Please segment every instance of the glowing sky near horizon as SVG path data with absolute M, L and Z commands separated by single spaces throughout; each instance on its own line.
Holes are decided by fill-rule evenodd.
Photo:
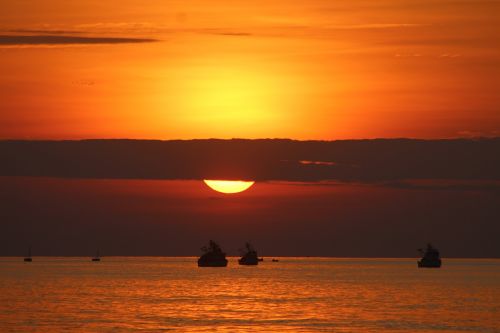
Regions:
M 500 127 L 500 64 L 499 21 L 500 3 L 490 1 L 400 0 L 334 2 L 325 0 L 289 1 L 151 1 L 146 5 L 140 1 L 12 1 L 4 4 L 0 22 L 0 36 L 45 35 L 106 38 L 111 37 L 156 39 L 156 42 L 112 44 L 56 43 L 48 37 L 46 45 L 32 44 L 20 39 L 18 44 L 0 39 L 0 139 L 146 138 L 150 139 L 231 138 L 283 137 L 298 139 L 331 139 L 393 137 L 435 138 L 469 136 L 498 136 Z

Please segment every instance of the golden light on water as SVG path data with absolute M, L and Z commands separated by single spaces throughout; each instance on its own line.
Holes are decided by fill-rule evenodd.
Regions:
M 204 183 L 212 189 L 218 192 L 223 193 L 230 194 L 239 193 L 244 191 L 250 188 L 255 182 L 253 181 L 229 180 L 204 180 Z

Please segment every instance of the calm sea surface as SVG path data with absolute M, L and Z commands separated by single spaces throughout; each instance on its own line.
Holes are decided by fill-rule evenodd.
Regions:
M 90 262 L 88 258 L 60 258 L 34 257 L 34 263 L 24 263 L 21 258 L 0 258 L 0 332 L 158 332 L 162 331 L 219 332 L 257 331 L 268 332 L 468 332 L 500 332 L 500 260 L 444 260 L 444 267 L 440 269 L 417 269 L 415 259 L 341 259 L 319 258 L 280 258 L 280 262 L 274 263 L 267 259 L 257 267 L 240 267 L 232 257 L 227 268 L 197 268 L 195 258 L 104 257 L 102 262 Z

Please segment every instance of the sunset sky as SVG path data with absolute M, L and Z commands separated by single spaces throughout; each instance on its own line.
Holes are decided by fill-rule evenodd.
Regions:
M 214 237 L 231 253 L 249 239 L 267 255 L 385 256 L 396 257 L 416 255 L 415 249 L 432 240 L 442 247 L 444 256 L 479 257 L 500 257 L 500 90 L 500 1 L 472 0 L 286 0 L 150 1 L 128 0 L 18 0 L 2 2 L 0 21 L 0 255 L 20 255 L 30 243 L 38 255 L 87 255 L 99 247 L 105 255 L 198 255 L 200 246 Z M 256 181 L 246 192 L 223 195 L 210 189 L 203 180 Z M 249 187 L 249 183 L 232 183 L 227 191 Z M 97 139 L 145 139 L 149 140 L 101 140 Z M 236 138 L 253 140 L 219 140 Z
M 214 332 L 396 332 L 401 333 L 500 332 L 500 0 L 0 0 L 0 332 Z
M 3 3 L 0 24 L 0 139 L 146 138 L 151 139 L 230 138 L 234 137 L 255 138 L 332 139 L 390 137 L 441 138 L 499 135 L 500 121 L 500 36 L 500 3 L 496 1 L 427 0 L 403 1 L 395 0 L 338 2 L 323 0 L 299 1 L 149 1 L 146 7 L 142 1 L 10 1 Z

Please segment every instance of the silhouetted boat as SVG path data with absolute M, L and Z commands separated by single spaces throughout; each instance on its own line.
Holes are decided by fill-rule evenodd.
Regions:
M 259 259 L 257 253 L 250 243 L 247 242 L 245 245 L 245 249 L 239 251 L 242 252 L 242 257 L 237 262 L 241 265 L 258 265 Z
M 99 253 L 99 251 L 97 251 L 95 256 L 91 259 L 93 262 L 97 262 L 101 261 Z
M 262 258 L 258 258 L 259 263 L 260 262 L 263 262 L 264 260 L 263 256 Z
M 208 246 L 201 247 L 201 249 L 204 253 L 198 260 L 198 267 L 226 267 L 228 262 L 226 258 L 226 254 L 222 250 L 218 244 L 211 239 Z
M 437 268 L 441 267 L 441 260 L 439 251 L 435 248 L 429 243 L 428 242 L 427 247 L 425 250 L 421 249 L 417 250 L 422 254 L 422 259 L 418 261 L 418 267 L 429 268 Z
M 24 262 L 32 262 L 31 247 L 29 247 L 28 252 L 28 256 L 24 258 Z
M 277 259 L 272 259 L 272 262 L 279 262 L 279 260 Z

